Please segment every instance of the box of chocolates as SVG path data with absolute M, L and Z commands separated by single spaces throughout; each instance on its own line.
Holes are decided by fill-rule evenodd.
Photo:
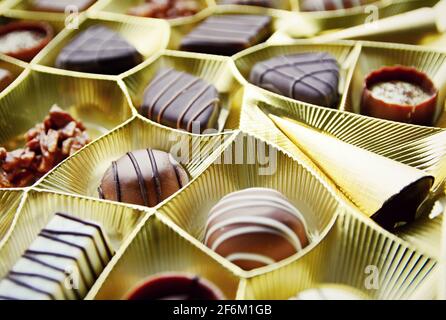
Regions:
M 444 297 L 444 228 L 446 53 L 444 49 L 417 45 L 416 41 L 392 41 L 402 30 L 389 30 L 389 39 L 374 33 L 379 42 L 353 34 L 376 18 L 402 19 L 404 15 L 425 15 L 444 4 L 438 1 L 394 0 L 394 1 L 87 0 L 7 0 L 0 3 L 0 300 L 375 300 L 440 299 Z M 376 21 L 385 32 L 386 19 Z

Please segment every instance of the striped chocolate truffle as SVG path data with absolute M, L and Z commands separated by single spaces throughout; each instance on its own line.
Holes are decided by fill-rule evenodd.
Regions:
M 152 207 L 164 200 L 183 187 L 189 180 L 187 172 L 170 154 L 163 151 L 151 149 L 144 149 L 126 153 L 126 154 L 116 161 L 113 161 L 111 165 L 104 174 L 98 191 L 101 198 L 108 200 Z
M 214 251 L 245 270 L 250 270 L 269 265 L 282 260 L 300 251 L 310 243 L 305 219 L 301 213 L 290 203 L 286 197 L 276 190 L 264 188 L 251 188 L 232 193 L 221 199 L 210 211 L 206 227 L 205 244 Z
M 220 111 L 219 102 L 220 104 L 218 90 L 211 84 L 195 76 L 171 68 L 167 69 L 161 69 L 147 87 L 144 93 L 143 102 L 139 110 L 140 114 L 147 118 L 172 128 L 181 129 L 191 132 L 197 130 L 193 133 L 202 133 L 204 130 L 212 128 L 216 129 L 218 117 Z

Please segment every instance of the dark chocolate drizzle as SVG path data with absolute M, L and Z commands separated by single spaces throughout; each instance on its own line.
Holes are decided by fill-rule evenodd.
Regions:
M 171 159 L 169 157 L 169 162 L 170 162 L 174 170 L 176 177 L 179 187 L 180 188 L 184 187 L 183 186 L 183 184 L 181 180 L 178 166 L 176 164 L 172 163 Z
M 9 275 L 5 278 L 7 279 L 15 284 L 26 288 L 33 291 L 43 294 L 47 296 L 52 300 L 56 300 L 55 299 L 54 295 L 49 292 L 42 290 L 31 285 L 25 283 L 19 280 L 15 279 Z
M 51 277 L 47 276 L 41 274 L 33 273 L 20 272 L 10 271 L 8 276 L 19 277 L 25 277 L 37 278 L 51 282 L 57 284 L 60 288 L 65 300 L 69 299 L 68 298 L 61 282 L 58 281 L 58 280 Z M 77 290 L 74 290 L 76 295 L 77 297 L 78 295 L 78 294 Z
M 151 165 L 152 171 L 152 177 L 153 179 L 156 192 L 157 199 L 157 203 L 161 203 L 161 185 L 159 172 L 156 161 L 152 149 L 148 148 L 147 151 Z
M 90 260 L 87 252 L 86 249 L 78 245 L 65 240 L 59 239 L 43 233 L 42 232 L 38 235 L 49 240 L 56 242 L 62 243 L 69 246 L 79 249 L 82 253 L 86 260 L 89 269 L 94 279 L 98 277 Z
M 105 236 L 101 227 L 97 224 L 82 220 L 78 218 L 61 213 L 57 213 L 54 215 L 57 215 L 66 219 L 78 222 L 79 223 L 95 228 L 98 232 L 104 244 L 104 246 L 107 252 L 108 258 L 110 259 L 114 256 L 105 238 Z
M 136 173 L 142 199 L 145 206 L 149 206 L 148 194 L 147 189 L 145 184 L 145 180 L 138 163 L 133 153 L 129 152 L 128 151 L 127 155 L 131 161 L 133 166 Z
M 158 92 L 158 96 L 157 94 L 153 99 L 152 97 L 152 103 L 150 103 L 148 115 L 149 120 L 150 119 L 152 119 L 154 107 L 159 100 L 169 89 L 175 82 L 181 79 L 184 75 L 184 73 L 179 73 L 173 77 L 170 81 L 171 82 L 166 83 L 163 89 Z
M 94 240 L 94 236 L 88 234 L 76 232 L 61 231 L 48 229 L 44 229 L 40 232 L 47 234 L 54 235 L 67 235 L 71 236 L 84 237 L 88 238 L 93 242 L 95 250 L 98 256 L 100 261 L 103 268 L 106 266 L 106 262 L 104 261 L 96 242 Z
M 112 170 L 115 183 L 115 185 L 117 201 L 120 202 L 122 201 L 121 194 L 121 188 L 119 178 L 118 167 L 116 161 L 112 161 Z

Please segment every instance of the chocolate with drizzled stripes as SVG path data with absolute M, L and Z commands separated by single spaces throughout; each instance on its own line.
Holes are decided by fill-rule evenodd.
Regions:
M 170 154 L 163 151 L 151 149 L 144 149 L 126 153 L 126 154 L 116 161 L 113 161 L 111 165 L 104 174 L 98 191 L 101 198 L 109 200 L 152 207 L 164 200 L 183 187 L 189 180 L 187 172 Z
M 39 234 L 37 238 L 25 252 L 5 278 L 0 283 L 0 299 L 25 300 L 62 300 L 83 299 L 112 257 L 114 253 L 107 237 L 99 224 L 84 220 L 62 213 L 56 213 L 50 222 Z
M 278 56 L 268 60 L 257 63 L 253 68 L 250 75 L 250 82 L 265 89 L 291 98 L 297 100 L 325 107 L 335 107 L 339 99 L 338 87 L 339 83 L 339 67 L 335 58 L 327 52 L 311 52 L 309 53 L 295 54 Z
M 230 56 L 238 52 L 265 41 L 271 35 L 271 28 L 272 20 L 270 16 L 248 15 L 216 15 L 208 18 L 183 38 L 180 45 L 180 50 L 204 53 Z
M 372 2 L 367 0 L 302 0 L 300 6 L 301 11 L 326 11 L 346 9 L 350 8 L 357 7 L 364 5 L 368 2 Z
M 206 226 L 205 243 L 211 249 L 243 269 L 250 270 L 272 264 L 293 255 L 309 245 L 309 237 L 304 216 L 288 201 L 286 197 L 276 190 L 264 188 L 251 188 L 232 193 L 224 197 L 211 209 Z
M 217 128 L 217 122 L 220 110 L 218 92 L 213 85 L 195 76 L 170 68 L 168 69 L 161 69 L 147 87 L 144 94 L 143 102 L 139 110 L 140 114 L 147 118 L 167 126 L 178 129 L 182 129 L 191 132 L 196 130 L 200 133 L 209 128 Z

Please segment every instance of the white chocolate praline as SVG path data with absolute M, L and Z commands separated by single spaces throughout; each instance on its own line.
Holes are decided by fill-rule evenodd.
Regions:
M 285 196 L 276 190 L 264 188 L 251 188 L 231 193 L 224 197 L 211 209 L 206 227 L 205 245 L 243 269 L 250 270 L 272 264 L 288 257 L 300 251 L 309 244 L 308 229 L 304 217 L 299 210 L 294 207 Z
M 294 297 L 289 300 L 364 300 L 366 299 L 365 295 L 360 292 L 356 289 L 347 286 L 339 285 L 328 285 L 315 288 L 305 290 L 301 292 L 295 297 Z
M 8 275 L 0 282 L 0 299 L 38 300 L 83 299 L 89 290 L 112 257 L 113 251 L 107 238 L 100 225 L 93 222 L 83 220 L 57 212 L 53 218 L 10 271 Z

